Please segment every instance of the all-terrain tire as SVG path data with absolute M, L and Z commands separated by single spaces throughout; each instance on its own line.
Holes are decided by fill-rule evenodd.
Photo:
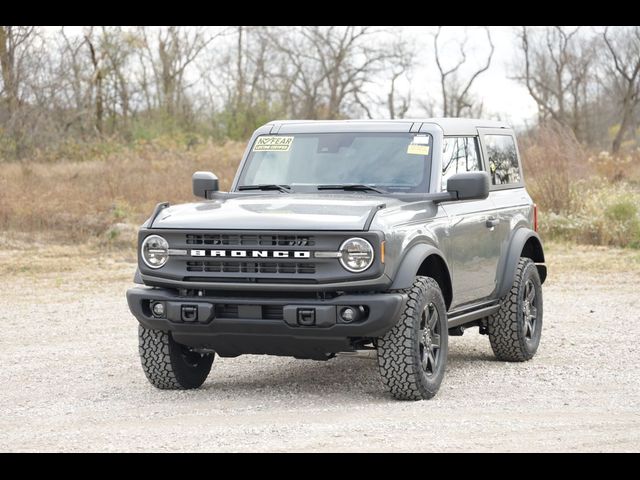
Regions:
M 531 359 L 537 351 L 541 337 L 543 314 L 543 303 L 541 283 L 536 265 L 531 259 L 522 257 L 519 261 L 516 270 L 514 282 L 508 294 L 503 298 L 500 310 L 488 318 L 488 334 L 493 352 L 499 360 L 513 362 L 522 362 Z M 535 319 L 531 319 L 534 313 Z
M 214 358 L 214 354 L 200 354 L 191 351 L 186 347 L 175 342 L 169 332 L 145 328 L 139 324 L 139 352 L 144 373 L 151 384 L 160 389 L 177 390 L 192 389 L 200 387 L 206 379 L 210 371 Z
M 397 400 L 420 400 L 433 398 L 443 381 L 448 351 L 448 335 L 446 307 L 442 293 L 436 281 L 431 278 L 418 276 L 411 288 L 402 291 L 408 295 L 408 299 L 394 327 L 382 337 L 377 339 L 377 354 L 379 369 L 384 385 Z M 429 325 L 431 319 L 435 329 L 429 332 L 429 338 L 425 339 L 424 328 Z M 425 366 L 425 351 L 437 356 L 430 362 L 428 358 Z M 431 349 L 436 344 L 436 334 L 439 347 L 435 355 Z

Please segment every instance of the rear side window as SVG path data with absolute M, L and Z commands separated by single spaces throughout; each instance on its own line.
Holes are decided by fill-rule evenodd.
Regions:
M 459 173 L 481 171 L 477 140 L 475 137 L 445 137 L 443 145 L 442 170 L 442 190 L 446 190 L 447 180 L 453 175 Z
M 515 142 L 513 137 L 508 135 L 485 135 L 484 137 L 487 153 L 488 163 L 493 185 L 500 185 L 521 183 L 521 175 L 519 167 L 516 147 Z

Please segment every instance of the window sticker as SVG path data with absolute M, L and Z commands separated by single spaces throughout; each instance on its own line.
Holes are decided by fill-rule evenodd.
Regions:
M 412 143 L 413 144 L 428 145 L 430 141 L 430 137 L 427 135 L 418 135 L 413 138 Z
M 271 151 L 278 152 L 288 152 L 290 149 L 294 139 L 294 137 L 290 136 L 260 136 L 256 141 L 254 145 L 253 150 L 255 152 Z
M 411 143 L 410 145 L 409 143 L 407 150 L 407 154 L 420 155 L 429 155 L 430 147 L 426 145 Z

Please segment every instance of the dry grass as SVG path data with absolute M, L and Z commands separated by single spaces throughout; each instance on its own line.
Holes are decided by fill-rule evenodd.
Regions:
M 640 273 L 640 251 L 632 249 L 586 245 L 577 245 L 567 242 L 551 241 L 545 243 L 545 254 L 550 274 L 554 276 L 569 273 L 576 274 L 585 273 L 602 273 L 607 272 L 630 273 L 636 274 Z
M 83 161 L 76 160 L 51 162 L 46 158 L 28 162 L 3 164 L 0 180 L 0 231 L 9 234 L 23 232 L 41 238 L 53 238 L 57 241 L 82 241 L 94 238 L 109 242 L 116 239 L 111 227 L 118 223 L 141 224 L 159 201 L 181 202 L 193 200 L 191 189 L 191 174 L 197 170 L 215 171 L 221 181 L 221 188 L 229 188 L 245 145 L 238 143 L 219 144 L 203 143 L 190 147 L 185 147 L 168 140 L 159 139 L 152 142 L 139 143 L 131 148 L 113 150 Z

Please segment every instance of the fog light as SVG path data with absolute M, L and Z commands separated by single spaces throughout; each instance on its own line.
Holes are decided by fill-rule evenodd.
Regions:
M 349 323 L 353 321 L 357 318 L 358 314 L 356 310 L 355 309 L 350 307 L 343 308 L 340 314 L 341 317 L 344 322 Z
M 160 317 L 164 316 L 165 310 L 164 304 L 159 302 L 153 304 L 152 309 L 154 316 L 159 317 Z

